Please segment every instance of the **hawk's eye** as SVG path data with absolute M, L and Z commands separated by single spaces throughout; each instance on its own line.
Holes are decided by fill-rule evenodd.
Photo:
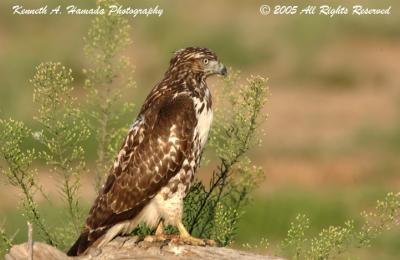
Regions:
M 209 61 L 206 57 L 204 60 L 203 58 L 203 63 L 206 64 L 208 64 Z

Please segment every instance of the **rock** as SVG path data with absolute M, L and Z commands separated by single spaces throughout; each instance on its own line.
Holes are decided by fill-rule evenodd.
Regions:
M 46 244 L 45 243 L 35 242 L 33 246 L 33 258 L 34 260 L 38 259 L 55 260 L 72 260 L 65 253 L 57 249 L 56 248 Z M 29 259 L 28 256 L 28 244 L 26 243 L 22 243 L 24 244 L 15 245 L 11 248 L 9 253 L 5 256 L 5 260 L 18 260 L 23 259 L 25 260 Z
M 169 260 L 194 259 L 211 259 L 220 260 L 229 259 L 252 260 L 283 260 L 283 258 L 261 255 L 249 252 L 220 247 L 203 247 L 187 245 L 180 245 L 169 243 L 139 241 L 138 237 L 118 237 L 101 249 L 90 249 L 87 255 L 73 258 L 68 256 L 59 250 L 49 245 L 38 242 L 34 243 L 34 259 L 59 260 L 75 260 L 98 259 L 102 260 L 119 259 L 144 259 L 152 260 L 165 259 Z M 22 244 L 13 246 L 5 258 L 7 260 L 28 260 L 27 243 Z

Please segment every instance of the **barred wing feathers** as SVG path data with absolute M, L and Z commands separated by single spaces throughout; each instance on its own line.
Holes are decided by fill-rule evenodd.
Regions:
M 105 183 L 89 213 L 84 230 L 81 235 L 69 251 L 68 255 L 81 254 L 109 229 L 113 225 L 122 221 L 134 218 L 173 176 L 178 173 L 185 158 L 187 158 L 193 145 L 193 136 L 196 125 L 196 116 L 192 100 L 188 95 L 182 94 L 173 99 L 170 94 L 164 97 L 141 113 L 137 120 L 130 130 L 126 139 L 122 146 L 117 159 Z

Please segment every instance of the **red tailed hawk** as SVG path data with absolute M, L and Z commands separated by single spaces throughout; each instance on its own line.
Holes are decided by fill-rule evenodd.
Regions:
M 216 74 L 227 75 L 227 70 L 214 53 L 205 48 L 199 48 L 189 47 L 176 52 L 174 57 L 170 61 L 170 65 L 164 76 L 163 80 L 154 87 L 146 99 L 136 120 L 132 125 L 110 172 L 90 211 L 84 228 L 80 236 L 68 252 L 69 257 L 82 254 L 91 246 L 101 247 L 120 234 L 129 234 L 139 223 L 145 223 L 150 227 L 157 227 L 156 236 L 163 236 L 163 223 L 172 225 L 177 227 L 180 233 L 179 239 L 186 243 L 204 245 L 204 241 L 191 236 L 182 223 L 183 199 L 189 188 L 200 161 L 201 155 L 207 139 L 213 116 L 211 95 L 206 83 L 208 77 Z

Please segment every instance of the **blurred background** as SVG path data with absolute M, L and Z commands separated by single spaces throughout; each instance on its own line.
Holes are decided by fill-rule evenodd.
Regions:
M 163 75 L 173 51 L 188 46 L 203 46 L 214 50 L 225 64 L 241 71 L 243 77 L 258 74 L 269 78 L 270 97 L 265 109 L 270 118 L 262 125 L 266 132 L 263 145 L 252 150 L 251 158 L 264 168 L 266 176 L 241 222 L 235 246 L 240 248 L 243 243 L 255 244 L 265 237 L 273 244 L 285 237 L 290 223 L 298 213 L 305 213 L 311 218 L 311 235 L 329 225 L 339 225 L 350 218 L 361 221 L 359 212 L 373 208 L 376 201 L 389 191 L 400 191 L 400 1 L 324 1 L 333 6 L 359 4 L 372 8 L 386 8 L 392 5 L 392 14 L 388 16 L 338 16 L 331 18 L 323 16 L 259 15 L 260 4 L 289 4 L 289 1 L 201 1 L 173 1 L 136 0 L 121 2 L 128 6 L 145 8 L 157 5 L 165 10 L 161 17 L 152 16 L 131 18 L 133 43 L 127 53 L 136 67 L 135 78 L 138 86 L 131 97 L 139 106 L 150 89 Z M 83 40 L 93 16 L 12 16 L 11 6 L 17 4 L 32 7 L 76 4 L 80 7 L 94 7 L 94 1 L 4 1 L 0 2 L 0 111 L 4 117 L 13 117 L 30 123 L 35 112 L 32 102 L 32 88 L 28 81 L 33 76 L 36 65 L 43 61 L 59 61 L 73 69 L 76 88 L 83 88 L 82 68 L 87 64 L 83 54 Z M 16 192 L 0 177 L 0 219 L 5 219 L 5 228 L 10 234 L 18 229 L 17 242 L 26 241 L 25 224 L 16 207 Z M 400 230 L 396 229 L 378 238 L 372 248 L 354 251 L 351 255 L 364 259 L 400 259 Z M 89 174 L 83 179 L 82 196 L 90 204 L 94 196 L 93 179 Z M 57 196 L 57 181 L 42 171 L 40 178 L 47 190 Z M 61 221 L 51 217 L 51 208 L 44 208 L 52 222 Z M 300 6 L 314 4 L 306 1 L 295 1 Z M 211 90 L 218 87 L 218 81 L 212 81 Z M 206 180 L 208 171 L 203 169 L 200 173 Z

